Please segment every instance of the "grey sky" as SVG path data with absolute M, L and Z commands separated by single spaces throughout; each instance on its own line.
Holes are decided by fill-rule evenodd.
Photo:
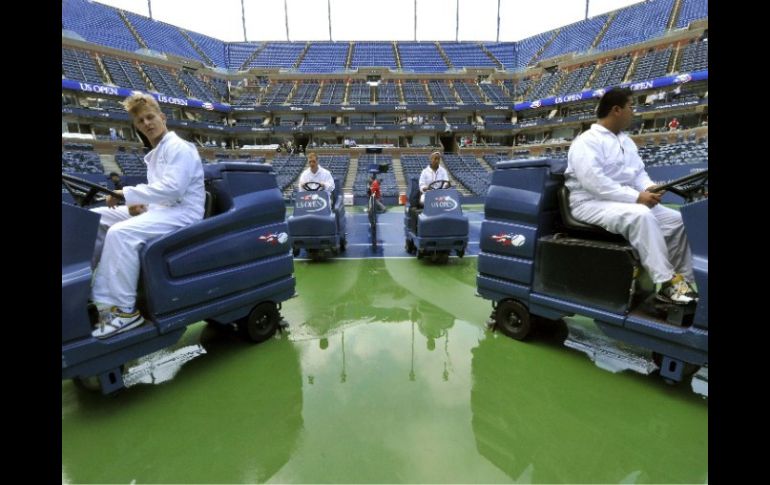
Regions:
M 331 0 L 332 26 L 332 41 L 359 40 L 414 40 L 414 0 Z M 241 13 L 241 0 L 151 0 L 153 18 L 226 41 L 244 41 Z M 586 0 L 500 0 L 500 41 L 515 41 L 584 19 Z M 289 37 L 291 41 L 329 40 L 327 0 L 287 0 L 289 23 Z M 248 41 L 286 40 L 286 27 L 284 13 L 284 0 L 244 0 Z M 457 0 L 417 0 L 417 40 L 455 40 Z M 497 0 L 459 0 L 459 27 L 458 40 L 463 41 L 495 41 L 497 33 Z M 642 0 L 590 0 L 589 17 L 637 3 Z M 148 0 L 100 0 L 101 3 L 148 16 Z

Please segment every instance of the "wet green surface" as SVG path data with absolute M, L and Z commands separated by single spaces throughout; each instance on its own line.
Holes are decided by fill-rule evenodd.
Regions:
M 137 385 L 111 398 L 76 388 L 69 380 L 62 383 L 62 481 L 77 483 L 110 482 L 126 483 L 355 482 L 520 482 L 707 483 L 708 403 L 690 391 L 688 384 L 670 387 L 657 377 L 628 373 L 612 374 L 596 367 L 586 356 L 561 346 L 556 335 L 545 333 L 525 344 L 486 330 L 484 323 L 492 309 L 490 303 L 475 296 L 476 259 L 451 259 L 448 266 L 434 266 L 408 259 L 355 260 L 295 263 L 298 297 L 284 303 L 283 316 L 290 323 L 289 332 L 254 347 L 232 333 L 195 324 L 184 337 L 184 344 L 202 342 L 208 353 L 184 365 L 174 379 L 161 385 Z

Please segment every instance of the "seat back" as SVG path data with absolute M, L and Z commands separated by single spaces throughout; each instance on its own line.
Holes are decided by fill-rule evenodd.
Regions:
M 408 181 L 408 202 L 411 207 L 419 207 L 419 202 L 420 196 L 419 183 L 418 179 L 414 177 L 410 177 Z
M 583 222 L 575 218 L 571 213 L 569 202 L 569 190 L 565 185 L 561 185 L 557 191 L 557 198 L 559 210 L 564 228 L 570 231 L 586 234 L 588 237 L 597 238 L 604 240 L 617 241 L 621 242 L 626 241 L 624 237 L 618 234 L 610 233 L 601 227 Z
M 211 217 L 213 210 L 213 197 L 212 193 L 208 190 L 205 191 L 204 214 L 203 219 Z

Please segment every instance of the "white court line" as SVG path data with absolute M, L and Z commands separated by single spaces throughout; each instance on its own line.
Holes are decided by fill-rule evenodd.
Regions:
M 365 257 L 339 257 L 325 258 L 328 260 L 342 261 L 347 260 L 353 260 L 376 259 L 416 259 L 416 256 L 369 256 Z M 294 258 L 295 261 L 313 261 L 309 258 Z M 475 258 L 479 256 L 477 255 L 466 254 L 464 257 L 465 259 L 470 258 Z M 457 256 L 452 255 L 450 258 L 457 259 Z
M 378 240 L 377 246 L 396 246 L 403 247 L 404 243 L 380 243 Z M 345 246 L 347 247 L 360 246 L 371 246 L 371 243 L 349 243 Z M 476 242 L 469 242 L 468 245 L 477 245 L 480 243 Z

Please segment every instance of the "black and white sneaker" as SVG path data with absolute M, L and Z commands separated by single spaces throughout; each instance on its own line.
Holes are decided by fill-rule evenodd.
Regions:
M 137 327 L 144 323 L 144 319 L 138 309 L 131 313 L 126 313 L 113 306 L 110 311 L 109 315 L 101 321 L 98 327 L 92 332 L 92 336 L 96 338 L 105 338 Z
M 677 275 L 670 281 L 662 284 L 660 289 L 656 295 L 656 299 L 667 303 L 671 303 L 679 305 L 686 305 L 697 301 L 698 297 L 697 293 L 689 283 L 681 275 Z

